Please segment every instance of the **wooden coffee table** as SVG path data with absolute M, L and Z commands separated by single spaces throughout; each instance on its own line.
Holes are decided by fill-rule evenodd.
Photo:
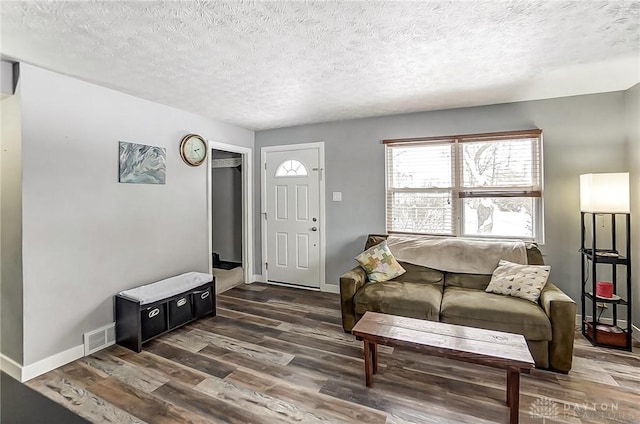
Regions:
M 353 327 L 352 332 L 358 339 L 364 341 L 365 380 L 367 386 L 373 386 L 373 374 L 377 373 L 378 364 L 377 351 L 377 344 L 398 347 L 402 346 L 415 348 L 427 354 L 504 369 L 507 371 L 506 403 L 510 408 L 510 424 L 518 423 L 519 415 L 519 389 L 520 373 L 528 373 L 535 367 L 533 359 L 523 336 L 514 334 L 396 316 L 371 312 L 366 312 L 362 319 Z

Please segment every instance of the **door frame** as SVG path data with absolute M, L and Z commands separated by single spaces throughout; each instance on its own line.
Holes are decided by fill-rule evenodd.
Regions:
M 319 257 L 319 271 L 320 285 L 319 290 L 323 292 L 329 291 L 334 292 L 331 287 L 327 287 L 325 274 L 326 270 L 326 234 L 327 228 L 325 210 L 325 179 L 326 181 L 324 142 L 312 142 L 304 143 L 261 147 L 261 211 L 260 216 L 262 242 L 261 247 L 262 258 L 261 259 L 262 279 L 265 283 L 279 285 L 268 281 L 268 270 L 266 269 L 267 247 L 267 236 L 266 213 L 267 208 L 266 189 L 266 158 L 268 152 L 296 150 L 318 149 L 319 163 L 319 219 L 321 224 Z M 318 290 L 314 288 L 295 286 L 303 289 Z
M 221 150 L 240 154 L 242 159 L 242 260 L 244 284 L 249 284 L 253 282 L 253 245 L 254 241 L 253 220 L 253 167 L 252 148 L 208 140 L 207 169 L 207 205 L 208 227 L 208 253 L 209 269 L 211 273 L 213 269 L 213 248 L 212 244 L 213 240 L 213 227 L 212 222 L 213 218 L 212 201 L 212 164 L 211 149 Z

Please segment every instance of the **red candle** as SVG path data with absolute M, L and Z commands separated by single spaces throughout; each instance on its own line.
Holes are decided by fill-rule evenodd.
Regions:
M 607 298 L 612 298 L 613 296 L 613 282 L 600 281 L 596 283 L 596 294 L 598 297 Z

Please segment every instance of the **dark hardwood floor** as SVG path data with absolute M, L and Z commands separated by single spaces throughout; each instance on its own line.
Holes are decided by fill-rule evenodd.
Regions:
M 362 344 L 341 329 L 338 295 L 257 284 L 236 287 L 218 297 L 218 317 L 200 320 L 146 344 L 139 355 L 116 345 L 29 381 L 29 386 L 92 422 L 135 423 L 392 423 L 507 423 L 509 410 L 505 403 L 505 371 L 381 346 L 379 350 L 379 373 L 372 388 L 365 388 Z M 577 334 L 573 371 L 567 375 L 538 370 L 521 378 L 520 421 L 524 423 L 640 423 L 640 354 L 626 352 L 593 347 Z

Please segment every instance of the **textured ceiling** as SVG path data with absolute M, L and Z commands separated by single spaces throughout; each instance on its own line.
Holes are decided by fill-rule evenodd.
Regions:
M 20 60 L 151 100 L 252 129 L 263 129 L 317 122 L 626 89 L 640 80 L 640 1 L 502 1 L 494 0 L 474 2 L 457 1 L 379 2 L 211 2 L 207 1 L 1 2 L 1 53 L 6 57 Z

